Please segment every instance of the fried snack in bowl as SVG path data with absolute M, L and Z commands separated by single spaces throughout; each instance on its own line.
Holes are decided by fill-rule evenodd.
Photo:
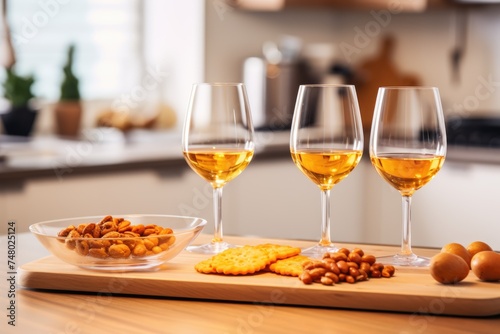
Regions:
M 177 255 L 196 238 L 208 222 L 202 218 L 166 215 L 161 215 L 133 214 L 135 215 L 94 216 L 54 220 L 42 222 L 31 225 L 29 229 L 46 248 L 54 255 L 65 262 L 86 269 L 112 271 L 127 271 L 154 270 Z

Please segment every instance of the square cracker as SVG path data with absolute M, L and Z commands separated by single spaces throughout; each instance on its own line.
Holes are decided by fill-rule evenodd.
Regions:
M 245 246 L 241 247 L 227 249 L 220 253 L 200 262 L 195 265 L 195 270 L 201 273 L 208 274 L 214 274 L 239 275 L 252 274 L 266 268 L 271 263 L 276 261 L 276 254 L 263 249 L 257 249 L 252 246 Z
M 228 275 L 239 275 L 252 274 L 263 269 L 272 262 L 276 261 L 276 257 L 265 250 L 256 248 L 251 246 L 245 246 L 241 247 L 227 249 L 220 253 L 212 257 L 212 262 L 211 264 L 217 273 L 222 273 Z

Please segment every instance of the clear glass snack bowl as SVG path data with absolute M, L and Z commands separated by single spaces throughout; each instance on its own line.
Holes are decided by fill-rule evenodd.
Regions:
M 65 262 L 85 269 L 105 271 L 129 271 L 158 270 L 161 265 L 175 257 L 197 237 L 207 223 L 207 221 L 201 218 L 167 215 L 139 214 L 127 214 L 123 215 L 113 215 L 113 217 L 122 218 L 131 222 L 131 225 L 148 225 L 152 224 L 172 229 L 173 233 L 158 237 L 161 242 L 168 242 L 168 248 L 155 254 L 136 256 L 131 253 L 128 257 L 116 257 L 109 256 L 109 245 L 128 243 L 142 243 L 149 238 L 155 238 L 156 236 L 106 238 L 74 238 L 58 237 L 59 232 L 71 225 L 77 227 L 81 224 L 94 223 L 98 224 L 105 216 L 90 216 L 55 220 L 36 223 L 30 226 L 30 230 L 47 250 L 60 259 Z M 104 241 L 107 245 L 101 245 L 102 251 L 106 252 L 108 256 L 104 258 L 89 255 L 84 255 L 76 250 L 76 245 L 83 247 L 83 242 L 89 243 L 89 239 L 98 242 Z

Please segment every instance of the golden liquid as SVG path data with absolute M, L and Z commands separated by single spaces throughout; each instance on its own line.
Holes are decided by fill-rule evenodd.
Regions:
M 195 151 L 183 152 L 185 158 L 191 168 L 199 175 L 206 180 L 211 183 L 214 188 L 219 188 L 240 174 L 250 162 L 253 156 L 253 150 L 217 149 L 205 149 Z
M 390 184 L 399 191 L 403 196 L 411 196 L 414 192 L 422 187 L 430 181 L 437 173 L 441 168 L 445 160 L 444 156 L 423 155 L 415 156 L 409 156 L 401 154 L 389 154 L 376 157 L 371 157 L 371 160 L 378 173 Z
M 360 160 L 362 155 L 362 151 L 335 151 L 305 150 L 299 151 L 292 151 L 291 155 L 294 162 L 303 173 L 323 190 L 330 190 L 332 187 L 343 179 L 356 167 Z

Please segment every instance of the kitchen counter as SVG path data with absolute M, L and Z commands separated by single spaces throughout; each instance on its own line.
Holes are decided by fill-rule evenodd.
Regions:
M 1 298 L 4 319 L 0 325 L 0 332 L 5 333 L 23 333 L 27 332 L 48 333 L 62 332 L 73 333 L 130 333 L 264 333 L 283 333 L 315 331 L 329 333 L 333 331 L 344 333 L 378 332 L 395 333 L 494 333 L 500 325 L 500 317 L 458 317 L 441 315 L 413 313 L 383 312 L 334 308 L 287 306 L 256 300 L 250 303 L 179 298 L 157 297 L 117 294 L 104 290 L 98 293 L 89 292 L 85 293 L 30 289 L 22 288 L 18 286 L 15 290 L 15 298 L 8 299 L 6 294 Z M 47 251 L 39 245 L 33 235 L 26 233 L 17 234 L 17 253 L 16 262 L 18 266 L 47 255 Z M 15 327 L 8 325 L 7 308 L 12 299 L 15 303 Z M 0 280 L 1 291 L 7 291 L 7 280 Z M 5 255 L 0 262 L 3 268 L 6 268 Z M 122 286 L 110 281 L 109 288 Z M 0 244 L 6 245 L 6 237 L 2 235 Z M 442 302 L 438 300 L 432 307 L 441 307 Z
M 85 136 L 78 140 L 66 139 L 53 136 L 41 136 L 33 138 L 14 138 L 6 136 L 0 136 L 0 182 L 18 182 L 33 178 L 48 177 L 62 178 L 63 176 L 145 169 L 158 169 L 166 171 L 187 167 L 181 151 L 181 135 L 175 132 L 134 131 L 126 135 L 111 129 L 96 129 L 86 132 Z M 261 161 L 265 159 L 285 157 L 289 160 L 289 131 L 270 131 L 257 133 L 255 161 Z M 500 164 L 500 149 L 494 148 L 450 146 L 447 155 L 447 161 L 466 163 L 477 163 Z M 369 155 L 365 149 L 365 158 Z
M 28 179 L 44 177 L 54 177 L 59 178 L 71 175 L 76 175 L 144 169 L 158 169 L 166 171 L 172 169 L 187 168 L 181 149 L 181 134 L 176 132 L 134 131 L 125 135 L 112 129 L 96 129 L 86 132 L 82 138 L 77 140 L 66 139 L 53 136 L 42 136 L 31 138 L 17 138 L 6 136 L 0 136 L 0 181 L 7 182 L 24 181 Z M 256 151 L 254 161 L 282 156 L 290 157 L 288 149 L 288 132 L 263 132 L 256 135 Z

